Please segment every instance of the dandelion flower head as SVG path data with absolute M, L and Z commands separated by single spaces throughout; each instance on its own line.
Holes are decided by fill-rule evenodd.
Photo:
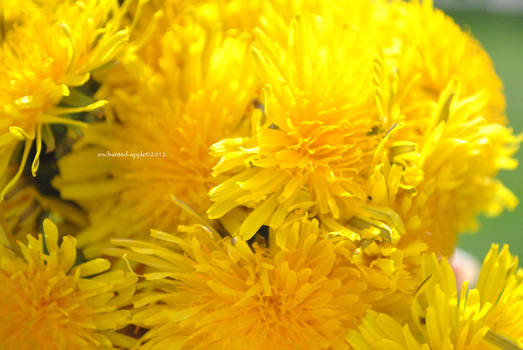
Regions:
M 187 216 L 173 204 L 172 195 L 201 215 L 209 207 L 207 193 L 218 181 L 210 174 L 217 160 L 208 153 L 209 146 L 225 137 L 247 134 L 250 121 L 244 116 L 254 107 L 252 102 L 256 93 L 255 82 L 250 73 L 249 41 L 245 36 L 230 35 L 218 28 L 210 34 L 196 23 L 172 26 L 162 37 L 163 53 L 158 59 L 161 70 L 136 92 L 116 90 L 110 107 L 114 107 L 118 119 L 91 125 L 73 152 L 60 160 L 61 176 L 55 180 L 63 198 L 76 200 L 88 211 L 92 225 L 78 236 L 80 247 L 90 243 L 108 243 L 110 237 L 146 236 L 150 228 L 175 230 L 178 224 L 187 222 Z
M 391 133 L 387 148 L 388 162 L 384 160 L 372 177 L 372 205 L 392 207 L 400 216 L 408 233 L 406 240 L 424 240 L 436 253 L 450 256 L 458 233 L 477 230 L 476 216 L 481 213 L 494 216 L 506 208 L 512 209 L 518 204 L 515 196 L 495 177 L 500 169 L 514 169 L 518 162 L 512 158 L 520 140 L 506 124 L 502 86 L 489 57 L 476 40 L 462 30 L 440 10 L 434 9 L 430 1 L 417 2 L 393 2 L 384 16 L 385 23 L 391 27 L 388 33 L 392 49 L 387 62 L 380 67 L 378 76 L 380 104 L 384 110 L 400 109 L 401 119 L 391 119 L 391 123 L 402 123 Z
M 28 235 L 28 245 L 20 243 L 22 255 L 18 256 L 8 247 L 1 245 L 0 250 L 0 278 L 2 285 L 0 293 L 0 333 L 3 349 L 89 349 L 112 348 L 112 345 L 129 345 L 129 339 L 115 332 L 130 322 L 130 311 L 118 309 L 127 302 L 134 292 L 136 277 L 119 271 L 109 271 L 110 265 L 109 261 L 102 259 L 91 260 L 75 266 L 76 256 L 76 240 L 70 236 L 64 236 L 59 246 L 56 226 L 49 220 L 44 220 L 44 234 L 36 238 Z
M 254 208 L 240 228 L 241 236 L 248 239 L 263 225 L 278 227 L 293 209 L 306 209 L 319 214 L 330 214 L 335 218 L 366 200 L 365 179 L 370 175 L 374 154 L 380 142 L 379 136 L 368 134 L 380 119 L 375 106 L 372 85 L 372 58 L 377 51 L 364 32 L 345 26 L 334 27 L 320 17 L 311 15 L 296 18 L 290 27 L 288 37 L 288 47 L 272 41 L 263 31 L 258 30 L 254 49 L 262 82 L 266 85 L 263 112 L 252 137 L 226 139 L 214 145 L 211 151 L 222 159 L 214 169 L 215 174 L 228 173 L 230 178 L 209 192 L 211 200 L 215 202 L 208 212 L 210 218 L 219 218 L 234 208 L 244 206 Z
M 125 255 L 132 261 L 143 263 L 149 267 L 143 285 L 134 302 L 136 310 L 132 321 L 149 330 L 143 338 L 143 349 L 157 349 L 175 347 L 182 349 L 243 349 L 247 343 L 253 349 L 348 349 L 344 339 L 346 329 L 355 328 L 368 306 L 362 298 L 365 293 L 366 285 L 359 272 L 337 249 L 336 242 L 320 235 L 318 222 L 302 219 L 287 226 L 285 247 L 279 247 L 274 241 L 274 236 L 250 245 L 239 237 L 222 238 L 202 227 L 194 226 L 185 228 L 186 233 L 174 235 L 152 230 L 155 243 L 126 240 L 113 240 L 115 244 L 126 249 L 115 249 L 112 254 Z

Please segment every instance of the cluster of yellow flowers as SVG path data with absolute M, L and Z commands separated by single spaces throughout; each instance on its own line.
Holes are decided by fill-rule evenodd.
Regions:
M 61 0 L 0 1 L 0 288 L 0 349 L 162 349 L 437 350 L 523 349 L 523 271 L 506 247 L 493 246 L 484 261 L 477 287 L 459 286 L 446 259 L 453 254 L 458 233 L 476 229 L 478 214 L 495 215 L 518 204 L 514 195 L 495 178 L 499 170 L 515 168 L 514 155 L 520 140 L 507 126 L 502 85 L 482 47 L 428 0 Z M 72 234 L 59 237 L 58 230 Z

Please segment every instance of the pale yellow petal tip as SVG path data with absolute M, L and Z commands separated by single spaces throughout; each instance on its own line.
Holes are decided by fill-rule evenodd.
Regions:
M 22 141 L 27 139 L 31 139 L 31 138 L 22 128 L 15 126 L 10 126 L 9 128 L 9 132 L 17 139 Z
M 57 226 L 53 223 L 51 219 L 47 218 L 45 218 L 43 222 L 43 226 L 44 232 L 49 238 L 52 242 L 57 242 L 58 238 L 58 230 Z
M 76 267 L 80 270 L 80 277 L 90 276 L 105 272 L 111 268 L 111 264 L 107 259 L 97 258 L 81 264 Z

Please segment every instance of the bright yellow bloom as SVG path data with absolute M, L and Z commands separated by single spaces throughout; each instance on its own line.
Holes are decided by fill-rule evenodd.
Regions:
M 381 60 L 377 89 L 382 110 L 399 110 L 395 117 L 391 117 L 389 123 L 396 125 L 387 142 L 387 154 L 372 176 L 372 201 L 374 205 L 392 207 L 403 221 L 410 240 L 420 239 L 428 243 L 430 249 L 444 255 L 450 255 L 459 232 L 476 230 L 477 226 L 476 216 L 481 213 L 492 216 L 507 208 L 513 209 L 518 202 L 513 194 L 494 178 L 500 169 L 512 169 L 518 164 L 512 157 L 519 141 L 505 125 L 504 102 L 501 84 L 486 53 L 475 40 L 440 11 L 433 8 L 430 1 L 397 2 L 391 3 L 381 25 L 390 27 L 387 31 L 388 53 Z
M 368 313 L 358 331 L 351 331 L 347 339 L 355 350 L 388 349 L 421 350 L 441 350 L 446 349 L 471 350 L 517 349 L 523 347 L 523 284 L 517 273 L 518 259 L 511 256 L 506 245 L 498 254 L 499 246 L 493 245 L 483 264 L 477 289 L 468 290 L 468 282 L 464 283 L 458 296 L 455 277 L 450 266 L 446 260 L 438 261 L 434 254 L 426 256 L 424 260 L 424 272 L 428 277 L 427 282 L 422 287 L 412 306 L 412 318 L 411 323 L 402 325 L 386 314 Z
M 209 228 L 202 226 L 179 226 L 184 231 L 174 235 L 152 230 L 151 235 L 157 242 L 148 242 L 120 239 L 111 241 L 121 248 L 106 251 L 109 255 L 124 256 L 135 262 L 145 264 L 147 273 L 134 302 L 135 312 L 133 322 L 149 330 L 142 339 L 142 349 L 244 349 L 247 343 L 251 349 L 348 349 L 344 339 L 348 329 L 353 329 L 358 325 L 363 314 L 370 308 L 395 312 L 402 307 L 407 309 L 419 280 L 409 273 L 416 271 L 421 253 L 414 248 L 402 251 L 389 248 L 389 256 L 377 253 L 377 242 L 370 243 L 365 251 L 346 239 L 322 232 L 316 219 L 294 218 L 275 230 L 269 230 L 268 236 L 257 235 L 254 243 L 245 241 L 238 236 L 223 238 Z
M 119 30 L 119 7 L 117 1 L 110 0 L 106 1 L 92 0 L 79 2 L 68 0 L 61 2 L 49 2 L 38 6 L 32 1 L 17 1 L 17 6 L 27 10 L 13 11 L 11 6 L 7 6 L 2 19 L 2 45 L 0 49 L 0 148 L 0 174 L 4 173 L 20 141 L 24 141 L 24 145 L 19 170 L 10 183 L 5 186 L 0 196 L 0 201 L 18 180 L 26 162 L 32 144 L 36 139 L 36 152 L 31 168 L 34 177 L 38 168 L 43 141 L 51 150 L 54 146 L 54 139 L 49 125 L 58 123 L 81 126 L 85 124 L 66 116 L 76 113 L 96 109 L 103 105 L 105 101 L 94 102 L 84 98 L 73 88 L 83 85 L 89 78 L 92 71 L 110 61 L 118 52 L 127 39 L 127 30 Z M 57 106 L 61 101 L 64 106 Z
M 126 255 L 132 260 L 152 267 L 150 273 L 144 275 L 147 281 L 134 304 L 138 311 L 132 319 L 136 324 L 150 329 L 143 338 L 143 349 L 177 348 L 182 349 L 244 349 L 247 343 L 251 349 L 347 349 L 344 339 L 345 330 L 356 326 L 359 318 L 368 307 L 360 298 L 366 287 L 358 271 L 342 256 L 336 253 L 337 248 L 334 241 L 320 237 L 317 222 L 296 222 L 285 236 L 290 238 L 285 242 L 285 248 L 273 247 L 269 249 L 256 243 L 252 249 L 240 238 L 222 238 L 200 227 L 189 228 L 185 236 L 181 237 L 153 231 L 152 236 L 161 240 L 157 243 L 117 240 L 115 244 L 130 248 Z
M 213 154 L 223 157 L 214 169 L 215 174 L 227 173 L 231 177 L 210 192 L 210 199 L 215 202 L 208 212 L 210 218 L 219 218 L 236 207 L 246 206 L 254 208 L 240 228 L 240 235 L 246 239 L 251 238 L 262 225 L 277 227 L 282 224 L 289 213 L 298 208 L 322 215 L 329 214 L 336 218 L 351 216 L 367 199 L 366 182 L 371 173 L 382 134 L 370 132 L 381 122 L 374 100 L 373 77 L 373 59 L 377 51 L 364 30 L 357 30 L 348 25 L 333 25 L 316 16 L 302 16 L 294 21 L 288 35 L 288 48 L 282 47 L 261 31 L 257 31 L 255 51 L 263 83 L 268 84 L 265 90 L 264 113 L 258 111 L 258 122 L 254 134 L 248 138 L 233 138 L 220 141 L 212 147 Z
M 481 108 L 485 108 L 486 100 L 477 96 L 463 96 L 460 82 L 453 79 L 441 95 L 437 104 L 432 107 L 430 120 L 418 125 L 426 128 L 423 139 L 418 139 L 411 133 L 401 134 L 405 131 L 400 128 L 388 142 L 390 146 L 387 150 L 387 155 L 371 177 L 372 203 L 379 206 L 388 206 L 397 211 L 405 226 L 407 234 L 404 239 L 425 241 L 430 249 L 444 255 L 451 255 L 458 233 L 477 228 L 476 217 L 480 212 L 495 216 L 505 208 L 514 208 L 518 202 L 515 196 L 499 181 L 493 178 L 501 168 L 510 169 L 516 165 L 516 161 L 511 158 L 517 147 L 517 140 L 509 129 L 500 124 L 487 121 L 485 115 L 477 111 Z M 387 159 L 393 159 L 390 164 Z
M 44 220 L 45 237 L 39 234 L 38 239 L 28 235 L 28 245 L 19 243 L 24 256 L 18 256 L 9 248 L 0 245 L 0 282 L 2 286 L 0 290 L 0 337 L 2 341 L 2 349 L 10 350 L 39 349 L 110 349 L 113 345 L 132 346 L 132 340 L 115 332 L 130 322 L 130 311 L 118 309 L 126 304 L 134 293 L 136 278 L 120 271 L 108 271 L 111 265 L 109 261 L 102 259 L 96 259 L 74 266 L 76 259 L 76 240 L 70 236 L 63 237 L 61 245 L 58 245 L 58 233 L 56 227 L 50 220 Z
M 151 76 L 146 85 L 139 85 L 139 91 L 115 90 L 111 102 L 117 120 L 91 125 L 72 153 L 62 158 L 59 163 L 61 175 L 55 182 L 63 198 L 75 200 L 88 211 L 92 226 L 78 235 L 79 245 L 84 248 L 89 244 L 88 256 L 99 254 L 98 245 L 107 244 L 110 237 L 146 237 L 150 228 L 174 231 L 179 223 L 188 222 L 188 217 L 173 202 L 172 195 L 201 215 L 209 207 L 208 192 L 219 181 L 210 174 L 217 160 L 208 153 L 209 146 L 225 137 L 247 134 L 249 127 L 247 113 L 254 108 L 255 85 L 248 53 L 248 39 L 242 36 L 230 36 L 219 30 L 209 34 L 193 22 L 183 26 L 173 26 L 162 38 L 162 55 L 159 59 L 161 71 Z

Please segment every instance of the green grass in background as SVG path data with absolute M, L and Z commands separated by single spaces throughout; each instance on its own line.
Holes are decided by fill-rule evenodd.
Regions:
M 463 29 L 471 32 L 482 44 L 494 61 L 495 68 L 504 83 L 507 102 L 507 112 L 510 125 L 518 135 L 523 132 L 523 14 L 499 14 L 479 12 L 448 12 Z M 475 235 L 465 234 L 460 236 L 459 246 L 482 259 L 492 243 L 510 243 L 511 252 L 523 258 L 523 149 L 516 154 L 520 165 L 515 171 L 504 171 L 499 174 L 499 178 L 515 193 L 522 203 L 513 212 L 505 212 L 497 218 L 480 217 L 481 228 Z

